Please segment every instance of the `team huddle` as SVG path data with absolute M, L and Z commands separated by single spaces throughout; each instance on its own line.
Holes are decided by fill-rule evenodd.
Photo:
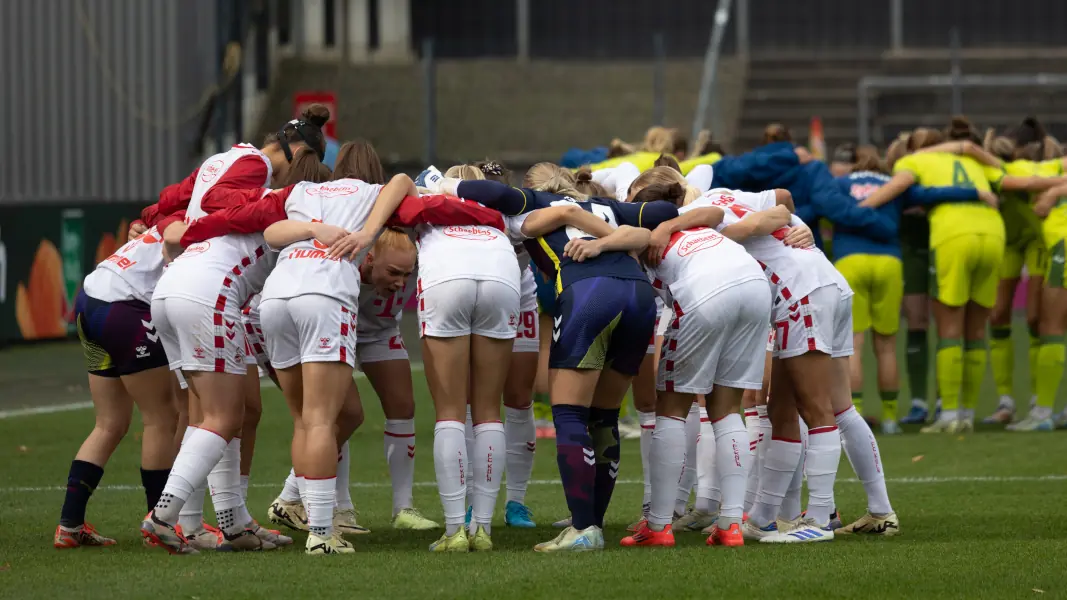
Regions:
M 515 188 L 503 166 L 491 160 L 387 179 L 377 155 L 367 142 L 344 143 L 332 171 L 324 165 L 326 108 L 316 104 L 268 138 L 261 149 L 244 143 L 209 158 L 185 180 L 165 188 L 130 231 L 130 241 L 86 277 L 75 308 L 98 422 L 72 463 L 55 546 L 114 545 L 84 520 L 88 501 L 138 405 L 144 423 L 141 470 L 148 512 L 140 527 L 146 545 L 174 553 L 274 550 L 294 540 L 255 522 L 245 505 L 260 406 L 259 377 L 267 373 L 281 389 L 293 421 L 292 470 L 268 512 L 270 521 L 307 532 L 307 554 L 354 553 L 347 536 L 362 534 L 350 493 L 348 439 L 365 418 L 352 370 L 361 369 L 379 397 L 386 418 L 383 442 L 393 490 L 393 527 L 400 529 L 440 529 L 412 505 L 415 433 L 411 368 L 399 325 L 404 302 L 415 295 L 426 380 L 435 412 L 433 459 L 445 524 L 434 552 L 489 551 L 500 485 L 506 479 L 505 525 L 535 527 L 525 500 L 536 442 L 532 403 L 540 356 L 545 358 L 559 472 L 569 514 L 558 536 L 533 548 L 540 552 L 602 550 L 604 521 L 620 468 L 620 408 L 631 385 L 641 416 L 645 503 L 622 546 L 673 546 L 675 531 L 704 531 L 709 545 L 821 542 L 846 534 L 898 535 L 901 527 L 889 499 L 876 438 L 853 403 L 859 388 L 856 346 L 873 327 L 882 396 L 895 402 L 896 364 L 882 357 L 897 331 L 903 294 L 900 264 L 901 212 L 918 207 L 929 214 L 940 340 L 937 363 L 942 410 L 930 431 L 959 431 L 978 386 L 966 376 L 982 337 L 995 296 L 1005 233 L 988 180 L 1001 191 L 1061 193 L 1058 178 L 996 174 L 995 158 L 974 143 L 919 144 L 897 160 L 892 180 L 878 158 L 853 157 L 854 172 L 838 179 L 786 137 L 735 158 L 708 151 L 681 162 L 670 152 L 638 152 L 574 171 L 547 162 L 533 166 Z M 833 490 L 843 448 L 867 494 L 867 513 L 848 525 L 837 516 Z M 823 217 L 834 222 L 835 269 L 810 226 Z M 923 166 L 929 158 L 953 163 L 948 184 L 928 177 Z M 218 527 L 202 520 L 208 485 Z M 1063 372 L 1063 318 L 1055 343 Z

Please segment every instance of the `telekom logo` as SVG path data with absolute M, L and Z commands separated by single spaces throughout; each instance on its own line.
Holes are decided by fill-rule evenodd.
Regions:
M 200 179 L 202 182 L 209 183 L 215 180 L 222 171 L 224 164 L 223 160 L 217 159 L 202 167 L 200 175 Z

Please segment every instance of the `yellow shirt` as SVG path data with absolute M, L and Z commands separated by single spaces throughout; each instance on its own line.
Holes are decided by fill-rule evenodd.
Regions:
M 946 153 L 931 152 L 914 154 L 902 158 L 894 164 L 894 173 L 909 171 L 915 176 L 916 183 L 930 187 L 946 187 L 950 186 L 974 188 L 980 191 L 992 191 L 991 185 L 998 185 L 1004 174 L 1001 169 L 985 166 L 970 157 Z M 935 248 L 948 240 L 967 235 L 989 235 L 1005 240 L 1004 223 L 998 211 L 982 203 L 946 203 L 935 207 L 929 212 L 930 228 L 930 247 Z
M 699 156 L 680 162 L 679 166 L 683 175 L 687 175 L 694 168 L 699 165 L 704 164 L 712 165 L 722 159 L 722 154 L 714 152 Z
M 1038 162 L 1026 160 L 1016 160 L 1004 165 L 1004 170 L 1007 175 L 1021 177 L 1029 177 L 1033 176 L 1046 177 L 1057 177 L 1063 175 L 1063 159 L 1057 158 Z M 1031 202 L 1035 200 L 1039 193 L 1031 193 L 1029 198 Z
M 632 154 L 620 156 L 597 163 L 589 165 L 590 169 L 594 171 L 602 169 L 614 167 L 624 162 L 628 162 L 632 163 L 642 172 L 652 168 L 655 162 L 659 157 L 660 153 L 644 152 L 638 152 Z

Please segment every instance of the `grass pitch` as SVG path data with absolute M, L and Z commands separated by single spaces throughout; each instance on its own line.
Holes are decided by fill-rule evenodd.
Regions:
M 382 446 L 382 413 L 366 380 L 359 382 L 368 418 L 351 440 L 353 495 L 361 520 L 374 533 L 354 538 L 358 553 L 342 557 L 307 557 L 303 553 L 304 534 L 296 534 L 296 547 L 270 553 L 174 557 L 141 547 L 138 525 L 146 507 L 139 481 L 137 423 L 107 467 L 102 485 L 89 504 L 88 519 L 119 545 L 104 549 L 55 550 L 51 538 L 58 518 L 69 462 L 92 425 L 91 410 L 0 417 L 0 598 L 394 598 L 622 598 L 633 597 L 988 598 L 1067 597 L 1067 535 L 1061 525 L 1067 518 L 1067 471 L 1063 457 L 1065 433 L 1010 434 L 987 428 L 968 436 L 905 435 L 879 438 L 891 496 L 904 535 L 890 539 L 841 539 L 825 544 L 781 547 L 752 544 L 740 549 L 710 548 L 699 534 L 677 534 L 678 547 L 671 549 L 622 549 L 617 543 L 641 507 L 639 443 L 624 441 L 619 484 L 608 516 L 606 552 L 559 556 L 534 554 L 532 546 L 557 534 L 549 524 L 566 513 L 551 440 L 540 441 L 528 501 L 540 526 L 534 530 L 510 530 L 503 525 L 503 489 L 492 536 L 497 549 L 487 554 L 433 555 L 426 548 L 441 532 L 401 532 L 390 529 L 390 490 Z M 291 427 L 279 392 L 266 387 L 248 508 L 262 521 L 287 472 Z M 432 462 L 432 410 L 421 373 L 415 373 L 418 414 L 415 503 L 428 517 L 441 521 Z M 837 503 L 846 520 L 861 515 L 865 506 L 863 489 L 844 460 L 837 485 Z M 5 368 L 28 357 L 66 353 L 66 347 L 43 346 L 0 352 Z M 41 393 L 71 401 L 85 401 L 70 385 L 45 387 Z M 993 407 L 992 391 L 987 389 L 980 413 Z M 19 377 L 6 370 L 5 393 Z M 76 382 L 81 374 L 56 374 Z

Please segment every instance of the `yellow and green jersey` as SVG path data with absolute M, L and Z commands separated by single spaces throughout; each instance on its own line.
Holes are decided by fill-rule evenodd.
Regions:
M 722 155 L 715 152 L 695 157 L 680 162 L 679 165 L 683 175 L 688 175 L 690 171 L 697 166 L 704 164 L 713 165 L 721 159 Z
M 613 168 L 624 162 L 629 162 L 633 164 L 642 172 L 652 168 L 656 160 L 659 158 L 660 154 L 651 152 L 637 152 L 630 154 L 616 157 L 597 163 L 589 165 L 590 169 L 594 171 L 607 168 Z
M 1002 169 L 985 166 L 970 157 L 938 152 L 912 154 L 902 158 L 894 164 L 894 173 L 909 172 L 913 174 L 917 183 L 929 187 L 944 187 L 948 186 L 973 188 L 979 191 L 992 191 L 992 187 L 998 185 L 1005 173 Z M 929 212 L 930 228 L 930 246 L 935 249 L 946 241 L 962 236 L 973 235 L 990 235 L 1003 240 L 1005 236 L 1004 223 L 998 211 L 982 203 L 953 203 L 937 205 Z
M 1038 194 L 1023 192 L 1004 192 L 1000 194 L 1001 200 L 1000 210 L 1005 223 L 1006 245 L 1021 248 L 1041 238 L 1041 220 L 1031 209 Z M 1051 177 L 1060 176 L 1063 172 L 1063 165 L 1060 159 L 1037 162 L 1026 160 L 1018 160 L 1005 164 L 1004 170 L 1007 175 L 1018 177 Z

